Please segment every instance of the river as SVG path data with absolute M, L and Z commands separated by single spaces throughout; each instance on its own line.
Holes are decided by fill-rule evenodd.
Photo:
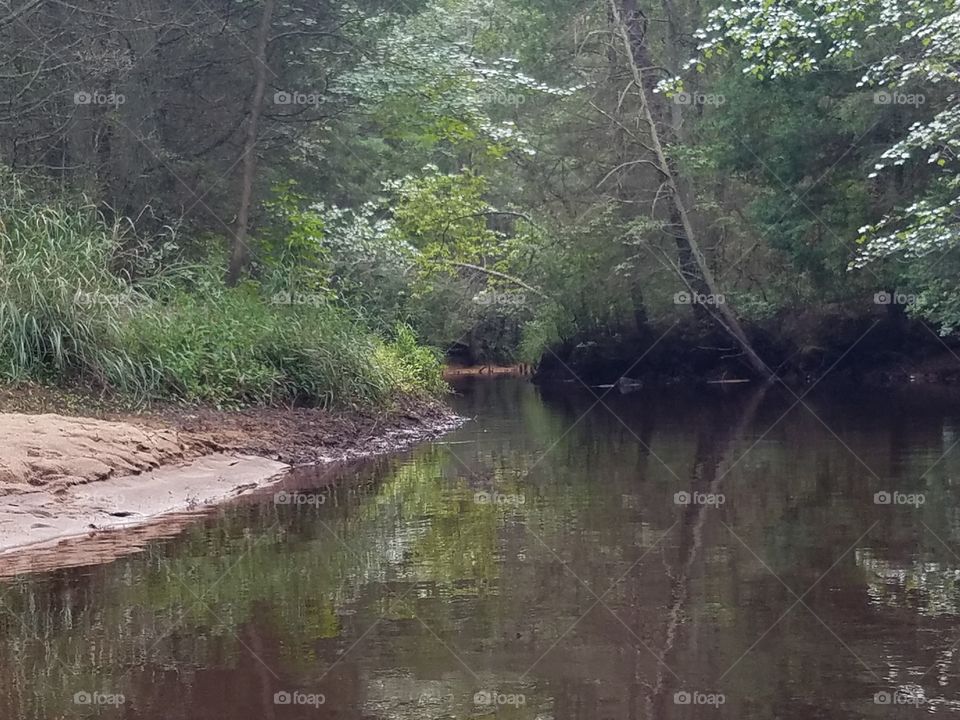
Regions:
M 108 564 L 21 576 L 0 583 L 0 719 L 96 718 L 159 720 L 327 718 L 366 720 L 499 717 L 535 720 L 618 720 L 630 718 L 831 719 L 942 716 L 960 712 L 958 660 L 960 653 L 960 451 L 960 404 L 933 390 L 891 393 L 818 390 L 807 396 L 741 387 L 596 396 L 574 385 L 546 388 L 510 378 L 466 381 L 452 403 L 472 421 L 448 436 L 400 455 L 336 469 L 298 470 L 281 493 L 262 494 L 221 510 L 178 535 Z

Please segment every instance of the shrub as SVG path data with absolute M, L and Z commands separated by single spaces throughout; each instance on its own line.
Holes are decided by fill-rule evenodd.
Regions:
M 443 378 L 442 367 L 442 354 L 435 349 L 421 345 L 412 329 L 407 325 L 401 324 L 396 327 L 393 341 L 380 346 L 376 355 L 377 360 L 391 378 L 393 383 L 401 392 L 411 395 L 426 394 L 439 395 L 447 391 L 447 386 Z

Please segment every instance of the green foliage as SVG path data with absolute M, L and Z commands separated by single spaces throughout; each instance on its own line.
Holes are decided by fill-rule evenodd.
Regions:
M 313 208 L 308 206 L 308 199 L 297 190 L 297 181 L 290 180 L 276 186 L 270 199 L 264 204 L 268 219 L 261 231 L 256 244 L 258 264 L 262 267 L 266 285 L 275 292 L 299 292 L 320 293 L 326 289 L 331 271 L 329 254 L 323 243 L 325 228 L 323 217 Z
M 91 253 L 56 250 L 60 260 L 27 260 L 8 242 L 8 282 L 20 284 L 5 294 L 0 329 L 9 338 L 0 371 L 9 377 L 76 377 L 137 392 L 219 402 L 365 402 L 385 396 L 387 385 L 421 386 L 378 337 L 393 337 L 399 323 L 427 342 L 484 361 L 535 360 L 549 348 L 601 336 L 613 341 L 699 313 L 673 297 L 697 271 L 686 248 L 655 145 L 664 150 L 704 258 L 736 315 L 758 323 L 820 304 L 840 304 L 856 313 L 872 311 L 870 295 L 888 287 L 910 286 L 919 299 L 909 311 L 948 330 L 960 326 L 955 306 L 960 188 L 957 178 L 960 15 L 955 0 L 854 0 L 841 4 L 807 0 L 719 0 L 672 3 L 667 23 L 654 20 L 664 9 L 641 1 L 649 63 L 640 73 L 661 92 L 641 99 L 608 6 L 574 0 L 424 0 L 377 13 L 373 6 L 285 7 L 284 31 L 276 21 L 270 61 L 272 90 L 312 99 L 304 106 L 267 98 L 258 137 L 260 147 L 249 239 L 251 288 L 229 294 L 222 289 L 223 230 L 207 216 L 184 218 L 188 232 L 173 251 L 175 272 L 157 247 L 123 257 L 137 238 L 110 228 L 62 228 L 66 234 L 106 235 Z M 240 71 L 231 69 L 221 85 L 204 71 L 198 77 L 203 112 L 184 117 L 182 90 L 147 84 L 164 105 L 139 109 L 183 126 L 160 122 L 155 149 L 178 175 L 211 187 L 237 165 L 234 144 L 218 138 L 249 116 L 249 90 Z M 88 154 L 74 137 L 106 137 L 110 114 L 91 114 L 63 144 L 84 166 L 117 174 L 117 193 L 157 178 L 160 170 L 140 168 L 120 142 Z M 311 349 L 301 358 L 280 317 L 287 312 L 306 345 L 324 346 L 311 333 L 351 336 L 381 364 L 371 369 L 343 354 L 359 386 L 343 387 L 331 376 L 333 359 Z M 73 315 L 70 293 L 45 282 L 44 262 L 69 286 L 134 300 Z M 225 182 L 199 206 L 226 221 L 238 212 Z M 178 41 L 178 69 L 224 53 L 218 44 L 203 52 Z M 125 125 L 140 126 L 136 102 L 114 109 Z M 157 186 L 162 218 L 183 200 Z M 280 360 L 252 350 L 254 342 L 284 347 Z M 8 96 L 32 93 L 9 73 Z M 656 144 L 643 118 L 644 103 L 655 114 Z M 879 101 L 901 91 L 916 102 Z M 500 302 L 501 294 L 525 295 L 523 302 Z M 243 327 L 239 315 L 247 313 L 256 327 Z M 307 368 L 304 379 L 284 357 Z M 118 77 L 119 90 L 135 87 Z
M 550 307 L 551 313 L 542 313 L 536 318 L 524 326 L 522 339 L 518 349 L 518 358 L 523 362 L 534 364 L 538 363 L 548 349 L 559 346 L 566 338 L 572 336 L 572 328 L 563 322 L 566 318 L 559 317 L 558 307 Z
M 955 97 L 960 88 L 957 48 L 960 40 L 960 6 L 953 0 L 854 0 L 826 5 L 818 0 L 739 0 L 713 8 L 698 35 L 698 53 L 684 68 L 701 71 L 731 49 L 738 53 L 745 73 L 765 82 L 763 87 L 785 87 L 785 79 L 808 76 L 808 87 L 822 94 L 829 91 L 837 74 L 856 74 L 856 87 L 866 90 L 859 95 L 872 98 L 871 125 L 883 126 L 884 145 L 870 158 L 869 189 L 875 193 L 885 185 L 897 188 L 854 233 L 844 229 L 861 246 L 849 262 L 851 269 L 882 267 L 881 261 L 893 255 L 908 260 L 908 273 L 933 289 L 943 287 L 943 279 L 924 258 L 931 254 L 943 254 L 960 247 L 960 184 L 957 159 L 960 148 L 960 116 Z M 683 88 L 683 79 L 675 77 L 660 84 L 669 94 Z M 867 193 L 862 189 L 843 198 L 849 206 Z M 944 303 L 930 302 L 924 306 L 932 310 Z M 850 148 L 864 138 L 859 135 Z
M 427 174 L 420 177 L 407 177 L 395 184 L 396 204 L 393 210 L 395 232 L 419 251 L 418 260 L 423 267 L 429 270 L 449 270 L 451 261 L 472 262 L 494 246 L 498 236 L 488 228 L 487 213 L 490 208 L 484 196 L 487 189 L 487 179 L 468 170 L 454 174 L 440 174 L 437 167 L 427 167 Z
M 503 32 L 497 13 L 476 3 L 432 2 L 416 16 L 392 29 L 366 60 L 337 80 L 336 92 L 361 97 L 364 109 L 371 112 L 382 136 L 413 151 L 436 150 L 450 154 L 467 152 L 475 156 L 504 157 L 509 154 L 535 156 L 531 143 L 504 110 L 544 97 L 568 97 L 577 87 L 556 87 L 535 79 L 521 70 L 518 59 L 498 54 L 497 39 Z M 518 8 L 510 8 L 510 17 L 522 13 Z M 457 41 L 471 36 L 472 43 Z M 532 21 L 541 17 L 533 12 Z
M 13 177 L 4 176 L 0 194 L 0 371 L 4 380 L 34 380 L 47 381 L 60 378 L 94 382 L 111 382 L 136 392 L 141 378 L 133 360 L 119 347 L 123 324 L 135 309 L 149 303 L 148 298 L 132 286 L 127 278 L 116 276 L 109 271 L 117 252 L 121 226 L 107 227 L 92 208 L 70 208 L 62 205 L 33 203 Z
M 914 316 L 928 319 L 939 326 L 941 334 L 945 336 L 960 331 L 960 295 L 957 291 L 957 279 L 960 274 L 960 253 L 955 250 L 949 252 L 919 258 L 909 263 L 904 274 L 904 286 L 919 289 L 915 302 L 909 306 L 908 311 Z
M 426 393 L 436 395 L 444 393 L 447 387 L 443 378 L 440 353 L 434 349 L 420 344 L 414 330 L 408 325 L 398 324 L 394 332 L 394 337 L 390 342 L 379 345 L 375 357 L 378 363 L 392 380 L 391 384 L 399 388 L 401 392 L 414 396 Z
M 443 389 L 436 353 L 418 346 L 409 330 L 398 331 L 396 339 L 386 342 L 321 293 L 264 294 L 255 282 L 229 291 L 211 278 L 221 270 L 189 266 L 131 280 L 131 273 L 117 276 L 110 267 L 135 264 L 138 270 L 157 266 L 124 249 L 133 241 L 121 232 L 122 225 L 110 228 L 92 209 L 30 202 L 16 183 L 10 180 L 0 208 L 0 374 L 6 379 L 64 383 L 79 382 L 122 393 L 136 400 L 166 399 L 222 405 L 267 404 L 297 404 L 322 406 L 380 406 L 411 394 L 436 394 Z M 312 247 L 320 217 L 286 207 L 292 235 L 279 257 L 322 257 L 323 250 Z
M 525 323 L 518 356 L 525 362 L 535 362 L 548 350 L 576 337 L 615 333 L 627 329 L 636 329 L 635 308 L 642 304 L 639 288 L 642 281 L 649 288 L 659 281 L 648 273 L 647 245 L 653 225 L 644 221 L 625 222 L 612 204 L 596 210 L 592 216 L 557 231 L 555 237 L 540 237 L 533 249 L 538 274 L 536 284 L 550 289 L 552 301 L 538 303 L 529 322 Z M 660 294 L 651 292 L 651 301 Z M 663 288 L 662 296 L 667 296 L 667 288 Z
M 153 392 L 160 397 L 173 396 L 183 401 L 212 403 L 217 405 L 292 404 L 315 406 L 373 406 L 385 404 L 400 394 L 439 392 L 440 386 L 429 375 L 430 367 L 438 375 L 440 366 L 433 354 L 405 336 L 399 345 L 383 343 L 337 309 L 321 302 L 315 305 L 283 305 L 265 302 L 253 284 L 209 296 L 179 295 L 164 305 L 162 311 L 136 318 L 128 325 L 126 340 L 131 353 L 159 369 L 159 383 Z M 403 364 L 409 352 L 411 365 Z
M 418 251 L 396 232 L 392 220 L 386 217 L 386 210 L 375 203 L 369 202 L 356 209 L 345 209 L 318 203 L 312 207 L 323 219 L 325 230 L 323 241 L 325 250 L 331 261 L 331 288 L 342 303 L 362 314 L 365 321 L 379 331 L 389 332 L 408 312 L 407 303 L 416 274 L 415 263 Z

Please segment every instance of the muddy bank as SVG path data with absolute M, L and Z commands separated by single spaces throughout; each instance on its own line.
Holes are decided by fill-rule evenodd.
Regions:
M 105 561 L 141 548 L 148 540 L 169 536 L 221 505 L 279 483 L 290 466 L 348 460 L 395 451 L 455 428 L 461 420 L 439 403 L 413 403 L 383 414 L 269 409 L 238 411 L 172 408 L 137 414 L 103 410 L 100 418 L 71 417 L 50 413 L 35 415 L 23 413 L 0 414 L 0 576 Z
M 960 336 L 941 337 L 936 329 L 904 316 L 900 309 L 879 305 L 868 310 L 833 307 L 810 309 L 744 325 L 752 345 L 769 368 L 786 383 L 798 386 L 811 384 L 826 376 L 836 381 L 873 386 L 895 386 L 915 383 L 960 384 Z M 649 325 L 576 337 L 546 353 L 535 376 L 538 383 L 579 379 L 589 384 L 613 384 L 625 376 L 649 386 L 708 383 L 750 378 L 755 374 L 738 346 L 712 323 L 692 319 L 672 326 Z
M 532 376 L 534 372 L 534 366 L 525 364 L 509 365 L 465 365 L 449 364 L 444 367 L 444 378 L 449 381 L 454 381 L 458 379 L 472 377 L 523 377 Z
M 168 409 L 137 416 L 137 421 L 142 427 L 171 428 L 192 441 L 219 451 L 267 457 L 293 466 L 346 460 L 398 450 L 420 441 L 438 436 L 458 426 L 462 421 L 440 402 L 409 402 L 393 411 L 381 413 L 353 411 L 332 412 L 320 410 L 263 408 L 239 411 L 222 411 L 210 409 Z M 127 421 L 130 417 L 120 414 L 111 417 Z

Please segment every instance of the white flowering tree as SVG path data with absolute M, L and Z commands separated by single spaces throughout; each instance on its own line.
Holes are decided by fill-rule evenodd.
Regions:
M 473 37 L 486 27 L 489 2 L 436 2 L 406 23 L 394 28 L 360 66 L 339 78 L 333 92 L 358 98 L 362 106 L 377 114 L 381 123 L 399 136 L 424 142 L 445 142 L 455 145 L 483 145 L 490 155 L 500 158 L 511 152 L 532 156 L 536 154 L 529 141 L 510 116 L 512 111 L 540 96 L 567 97 L 580 88 L 555 87 L 531 77 L 520 69 L 520 60 L 506 55 L 492 58 L 478 43 L 464 39 Z
M 877 104 L 906 102 L 923 108 L 926 116 L 914 124 L 876 159 L 871 178 L 898 167 L 916 163 L 932 164 L 931 180 L 915 190 L 908 203 L 892 209 L 878 221 L 860 228 L 859 250 L 850 266 L 861 267 L 892 254 L 915 259 L 943 253 L 960 246 L 960 90 L 960 4 L 954 0 L 740 0 L 714 8 L 698 33 L 698 54 L 684 69 L 701 71 L 720 56 L 735 52 L 745 61 L 744 72 L 761 79 L 773 79 L 838 68 L 864 68 L 859 86 L 872 91 Z M 683 78 L 671 78 L 660 83 L 659 90 L 673 93 L 683 91 Z

